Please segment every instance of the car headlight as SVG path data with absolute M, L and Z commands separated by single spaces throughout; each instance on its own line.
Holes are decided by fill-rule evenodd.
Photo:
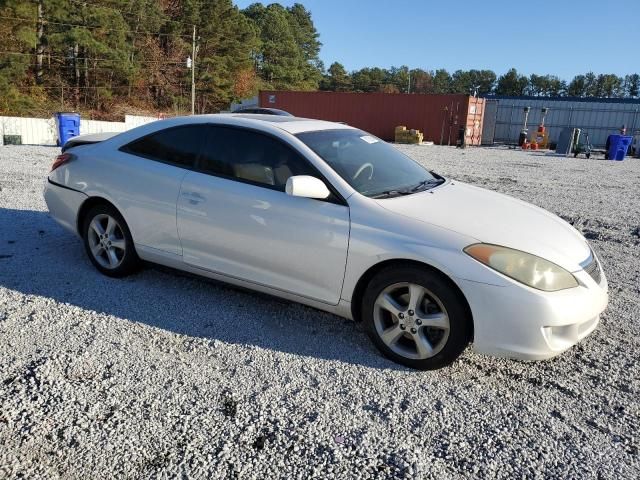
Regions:
M 577 280 L 571 273 L 559 266 L 544 259 L 528 253 L 496 245 L 479 243 L 465 247 L 464 252 L 485 265 L 513 279 L 533 288 L 549 292 L 572 288 L 578 286 Z

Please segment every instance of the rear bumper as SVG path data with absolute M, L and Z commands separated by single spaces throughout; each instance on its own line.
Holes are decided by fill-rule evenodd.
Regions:
M 581 286 L 557 292 L 542 292 L 515 283 L 505 287 L 494 286 L 460 279 L 459 284 L 470 305 L 474 320 L 474 338 L 473 349 L 479 353 L 525 360 L 540 360 L 553 357 L 565 351 L 586 337 L 597 327 L 600 315 L 608 304 L 607 282 L 603 272 L 599 285 L 584 271 L 575 274 Z
M 44 198 L 52 217 L 62 226 L 78 236 L 77 223 L 77 218 L 78 212 L 82 204 L 88 197 L 84 193 L 53 183 L 47 178 L 44 189 Z

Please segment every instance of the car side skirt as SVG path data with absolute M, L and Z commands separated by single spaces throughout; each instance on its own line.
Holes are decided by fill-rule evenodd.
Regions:
M 313 299 L 277 289 L 253 282 L 189 265 L 184 262 L 181 256 L 160 250 L 138 244 L 135 245 L 138 256 L 143 260 L 199 276 L 235 286 L 244 289 L 255 291 L 301 304 L 343 317 L 352 320 L 351 303 L 341 298 L 337 305 L 331 305 Z

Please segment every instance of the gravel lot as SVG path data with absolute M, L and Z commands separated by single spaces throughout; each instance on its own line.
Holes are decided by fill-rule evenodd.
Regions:
M 585 232 L 602 259 L 610 284 L 610 304 L 598 329 L 585 342 L 552 361 L 529 363 L 483 357 L 467 351 L 453 367 L 434 372 L 414 372 L 382 359 L 356 324 L 312 309 L 152 267 L 122 281 L 101 276 L 89 263 L 79 240 L 63 230 L 49 217 L 41 194 L 42 184 L 57 149 L 46 147 L 0 147 L 0 478 L 330 478 L 571 478 L 636 479 L 640 477 L 640 368 L 638 362 L 640 325 L 640 159 L 617 162 L 564 158 L 504 149 L 457 149 L 446 147 L 408 146 L 400 148 L 441 174 L 520 197 L 559 214 Z

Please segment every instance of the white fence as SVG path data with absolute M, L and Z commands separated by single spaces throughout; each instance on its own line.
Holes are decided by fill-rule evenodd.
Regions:
M 5 135 L 20 135 L 22 144 L 48 145 L 56 145 L 58 135 L 56 129 L 56 124 L 53 117 L 46 119 L 38 118 L 6 117 L 0 116 L 0 145 L 3 145 L 3 139 Z M 147 117 L 143 116 L 125 115 L 125 122 L 110 122 L 80 119 L 80 135 L 86 134 L 108 132 L 121 132 L 157 120 L 157 117 Z

